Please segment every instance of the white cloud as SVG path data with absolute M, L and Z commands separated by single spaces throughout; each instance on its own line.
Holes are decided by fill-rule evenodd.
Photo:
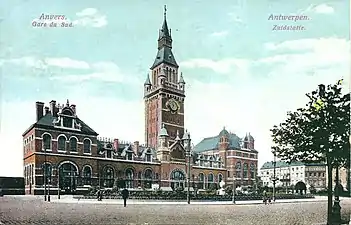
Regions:
M 60 58 L 38 58 L 30 56 L 25 57 L 10 59 L 3 60 L 3 63 L 13 63 L 13 64 L 25 66 L 40 69 L 46 69 L 51 66 L 56 67 L 64 68 L 83 69 L 89 69 L 90 67 L 88 63 L 83 61 L 71 59 L 66 57 Z
M 210 34 L 210 36 L 215 37 L 224 37 L 228 35 L 229 33 L 229 31 L 221 31 L 219 32 L 214 32 Z
M 75 60 L 65 57 L 63 58 L 49 58 L 45 59 L 45 62 L 50 66 L 54 66 L 62 68 L 67 68 L 84 69 L 89 69 L 90 67 L 88 63 L 83 61 Z
M 230 73 L 233 69 L 236 69 L 242 71 L 246 71 L 249 61 L 244 59 L 235 58 L 231 58 L 229 59 L 225 59 L 216 61 L 209 59 L 192 59 L 185 61 L 181 62 L 180 65 L 185 68 L 207 68 L 212 70 L 215 72 L 222 74 L 226 74 Z
M 74 25 L 89 26 L 93 27 L 98 28 L 106 26 L 108 22 L 106 16 L 99 13 L 97 9 L 93 8 L 86 8 L 81 11 L 76 13 L 76 14 L 78 17 L 78 19 L 74 20 L 73 23 Z
M 314 4 L 311 4 L 307 9 L 301 10 L 300 10 L 299 14 L 303 14 L 305 13 L 312 12 L 318 14 L 333 14 L 335 10 L 334 9 L 334 8 L 329 5 L 325 3 L 323 3 L 318 5 Z
M 76 82 L 92 80 L 96 80 L 110 82 L 115 82 L 132 83 L 137 82 L 136 77 L 130 74 L 123 73 L 120 69 L 115 63 L 111 62 L 98 62 L 90 64 L 84 61 L 72 59 L 67 57 L 59 58 L 43 58 L 41 59 L 33 57 L 23 57 L 20 58 L 4 60 L 3 63 L 12 63 L 18 65 L 26 66 L 31 68 L 36 69 L 35 74 L 40 71 L 44 73 L 51 73 L 50 68 L 55 67 L 66 69 L 80 69 L 87 72 L 78 74 L 67 74 L 67 72 L 62 72 L 58 75 L 52 75 L 48 78 L 51 80 L 59 80 L 63 82 Z
M 334 8 L 326 4 L 319 4 L 321 5 L 316 5 L 318 6 L 314 7 L 314 12 L 322 14 L 330 14 L 334 13 Z

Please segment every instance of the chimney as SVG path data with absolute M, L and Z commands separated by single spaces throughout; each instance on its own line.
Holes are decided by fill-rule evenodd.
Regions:
M 118 151 L 119 145 L 119 140 L 118 139 L 114 139 L 113 146 L 116 151 Z
M 44 112 L 45 110 L 45 115 L 49 114 L 50 113 L 49 109 L 50 108 L 46 106 L 44 109 L 45 109 Z
M 70 107 L 74 113 L 75 115 L 76 113 L 76 105 L 75 104 L 71 104 Z
M 57 101 L 54 100 L 50 101 L 50 111 L 53 116 L 57 115 L 56 114 L 56 102 Z
M 138 154 L 139 148 L 139 141 L 135 141 L 133 144 L 133 150 L 136 155 Z
M 43 117 L 44 103 L 40 102 L 36 102 L 36 121 L 38 121 Z

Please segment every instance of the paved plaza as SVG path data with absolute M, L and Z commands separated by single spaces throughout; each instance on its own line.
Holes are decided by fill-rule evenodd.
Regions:
M 322 199 L 312 202 L 292 202 L 286 203 L 278 202 L 270 205 L 256 204 L 240 204 L 236 205 L 222 204 L 207 204 L 195 203 L 190 205 L 161 202 L 143 202 L 130 200 L 126 208 L 124 208 L 121 201 L 104 200 L 98 204 L 93 200 L 88 201 L 80 199 L 79 203 L 64 197 L 58 202 L 54 195 L 51 203 L 44 202 L 42 196 L 5 196 L 0 199 L 0 224 L 6 225 L 11 224 L 100 224 L 202 224 L 228 224 L 249 225 L 253 224 L 266 225 L 278 224 L 279 225 L 302 225 L 325 224 L 326 218 L 326 201 Z M 343 218 L 348 219 L 351 212 L 351 199 L 343 198 L 341 202 Z

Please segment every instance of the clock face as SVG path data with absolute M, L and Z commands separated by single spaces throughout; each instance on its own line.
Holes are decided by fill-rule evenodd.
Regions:
M 174 99 L 170 99 L 167 103 L 168 108 L 172 111 L 174 112 L 178 110 L 179 109 L 179 105 L 178 104 Z

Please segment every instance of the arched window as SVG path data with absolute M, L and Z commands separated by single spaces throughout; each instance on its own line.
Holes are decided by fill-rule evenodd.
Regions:
M 44 134 L 43 137 L 43 149 L 46 150 L 51 150 L 51 140 L 52 142 L 51 137 L 49 134 Z
M 74 137 L 73 136 L 70 140 L 70 144 L 69 142 L 70 148 L 70 152 L 77 152 L 77 139 Z
M 73 118 L 69 117 L 72 116 L 72 112 L 69 110 L 65 110 L 61 113 L 64 115 L 68 115 L 67 116 L 63 116 L 63 126 L 68 128 L 72 128 L 73 126 Z
M 223 175 L 222 174 L 218 174 L 218 183 L 220 183 L 223 179 Z
M 68 161 L 66 161 L 59 165 L 59 170 L 60 188 L 63 190 L 68 193 L 74 192 L 76 189 L 77 183 L 77 179 L 79 176 L 78 169 L 77 165 L 72 162 Z
M 255 165 L 256 164 L 252 163 L 250 165 L 250 177 L 251 179 L 255 179 Z
M 89 139 L 85 139 L 83 143 L 83 152 L 87 154 L 90 154 L 91 152 L 91 141 Z
M 178 170 L 174 170 L 173 172 L 172 170 L 171 176 L 171 180 L 172 180 L 171 184 L 171 188 L 174 190 L 181 189 L 179 190 L 184 189 L 184 184 L 185 176 L 183 172 Z
M 146 169 L 144 173 L 144 188 L 149 189 L 151 188 L 152 181 L 153 175 L 153 173 L 151 169 Z
M 91 178 L 92 174 L 91 167 L 89 166 L 85 166 L 83 169 L 83 181 L 84 185 L 91 185 Z
M 66 138 L 64 136 L 60 136 L 58 139 L 58 150 L 61 151 L 65 151 L 66 149 Z
M 243 165 L 243 178 L 248 178 L 248 165 L 249 164 L 245 163 Z
M 199 179 L 198 188 L 200 189 L 204 189 L 204 181 L 205 183 L 204 174 L 202 173 L 199 174 Z
M 129 168 L 127 170 L 126 168 L 125 175 L 126 179 L 125 186 L 127 188 L 133 188 L 133 183 L 134 173 L 133 169 Z
M 114 183 L 114 169 L 110 166 L 106 166 L 103 171 L 103 178 L 104 176 L 103 186 L 108 188 L 112 188 Z
M 208 176 L 207 188 L 210 189 L 212 184 L 214 183 L 214 177 L 212 173 L 211 172 Z
M 235 167 L 236 169 L 236 178 L 241 178 L 241 162 L 239 162 L 241 161 L 237 162 Z

